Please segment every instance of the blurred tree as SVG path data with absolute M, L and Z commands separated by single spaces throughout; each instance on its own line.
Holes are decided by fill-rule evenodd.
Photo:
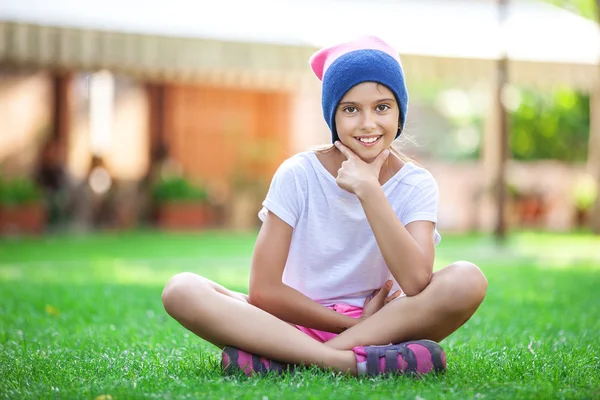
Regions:
M 514 158 L 524 160 L 550 158 L 566 161 L 585 161 L 587 157 L 589 134 L 589 96 L 578 94 L 567 89 L 561 89 L 551 94 L 542 94 L 531 92 L 522 92 L 522 105 L 513 115 L 511 146 Z M 545 0 L 546 2 L 568 10 L 589 19 L 595 20 L 597 15 L 597 9 L 596 5 L 600 0 Z
M 521 102 L 518 108 L 511 115 L 511 147 L 513 158 L 520 160 L 555 159 L 570 162 L 585 162 L 587 158 L 590 120 L 589 111 L 589 96 L 577 93 L 569 89 L 563 88 L 550 93 L 545 93 L 525 90 L 521 91 Z
M 545 0 L 546 2 L 569 10 L 589 19 L 596 19 L 596 4 L 600 3 L 600 0 Z
M 598 134 L 597 125 L 596 126 L 595 136 L 591 135 L 593 140 L 590 140 L 590 148 L 588 162 L 589 169 L 596 182 L 596 193 L 600 192 L 600 161 L 593 158 L 599 158 L 600 152 L 600 138 Z M 597 194 L 595 204 L 592 210 L 591 223 L 591 227 L 594 233 L 600 235 L 600 195 Z M 596 21 L 600 29 L 600 0 L 596 0 Z M 597 124 L 599 118 L 598 114 L 593 115 Z M 598 96 L 599 89 L 595 95 Z M 595 98 L 597 104 L 598 97 Z M 600 75 L 600 69 L 597 74 Z M 598 112 L 596 107 L 596 112 Z
M 568 9 L 585 17 L 596 21 L 600 25 L 600 0 L 545 0 L 546 2 Z M 597 188 L 600 188 L 600 162 L 596 159 L 600 153 L 600 138 L 590 135 L 588 157 L 588 168 L 595 180 Z M 593 210 L 591 220 L 591 225 L 592 229 L 596 234 L 600 234 L 600 196 L 597 196 Z M 600 71 L 597 72 L 600 76 Z

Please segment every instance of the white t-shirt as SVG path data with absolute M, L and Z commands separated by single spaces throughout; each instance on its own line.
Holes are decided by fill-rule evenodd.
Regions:
M 264 222 L 268 210 L 294 228 L 289 253 L 283 275 L 283 283 L 299 291 L 308 297 L 326 306 L 341 303 L 357 306 L 363 306 L 365 298 L 393 277 L 386 265 L 359 200 L 355 195 L 340 188 L 331 174 L 323 166 L 314 152 L 308 151 L 296 155 L 283 162 L 274 176 L 258 217 Z M 387 198 L 399 219 L 405 225 L 418 220 L 437 222 L 439 195 L 437 183 L 430 173 L 412 163 L 407 163 L 389 180 L 382 187 Z M 439 243 L 441 236 L 434 229 L 434 244 Z M 396 282 L 392 290 L 399 288 Z

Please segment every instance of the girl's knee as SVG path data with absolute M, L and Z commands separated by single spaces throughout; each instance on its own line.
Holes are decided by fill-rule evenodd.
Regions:
M 450 294 L 453 298 L 450 304 L 454 304 L 461 309 L 467 309 L 471 310 L 478 307 L 483 301 L 486 294 L 488 283 L 485 276 L 478 266 L 470 262 L 464 261 L 458 261 L 448 266 L 452 273 L 448 275 L 450 286 Z
M 196 274 L 187 272 L 177 274 L 170 278 L 162 292 L 162 300 L 165 310 L 172 316 L 180 306 L 184 300 L 192 290 L 195 291 L 201 290 L 204 283 L 201 277 Z

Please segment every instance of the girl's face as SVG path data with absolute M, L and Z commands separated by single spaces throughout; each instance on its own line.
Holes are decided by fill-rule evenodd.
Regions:
M 399 122 L 399 106 L 393 94 L 386 86 L 373 82 L 365 82 L 355 86 L 348 91 L 338 105 L 335 116 L 335 121 L 337 132 L 341 142 L 348 147 L 365 162 L 371 162 L 385 149 L 391 145 L 397 134 Z

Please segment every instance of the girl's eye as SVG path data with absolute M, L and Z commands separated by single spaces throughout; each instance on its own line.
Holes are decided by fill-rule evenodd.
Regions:
M 344 111 L 348 113 L 353 113 L 357 112 L 357 108 L 353 106 L 349 106 L 345 108 L 344 107 Z
M 390 109 L 390 106 L 386 104 L 381 104 L 376 107 L 376 110 L 381 112 L 386 111 Z

